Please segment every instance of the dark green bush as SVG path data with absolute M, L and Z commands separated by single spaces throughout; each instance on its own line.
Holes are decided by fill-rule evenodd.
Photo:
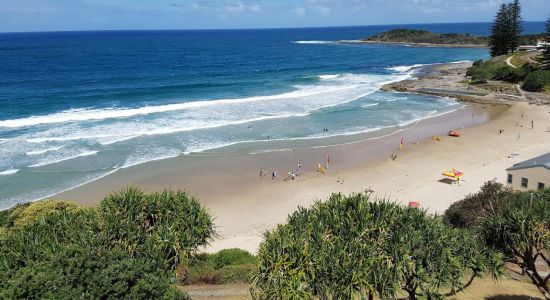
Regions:
M 498 213 L 513 194 L 512 190 L 506 187 L 502 184 L 494 181 L 489 181 L 482 186 L 480 192 L 466 196 L 464 199 L 453 203 L 449 207 L 443 214 L 443 219 L 446 224 L 456 227 L 463 228 L 471 227 L 478 224 L 485 219 Z
M 476 60 L 473 64 L 474 67 L 481 67 L 483 65 L 484 61 L 480 59 L 481 60 Z
M 522 86 L 522 89 L 527 91 L 534 92 L 539 92 L 543 91 L 546 85 L 550 84 L 550 71 L 544 70 L 538 70 L 534 72 L 533 72 L 526 76 L 525 80 Z
M 501 66 L 495 69 L 493 73 L 491 75 L 491 79 L 496 80 L 504 80 L 507 78 L 514 68 L 506 65 L 505 66 Z
M 487 81 L 490 77 L 489 72 L 485 70 L 478 67 L 472 67 L 467 70 L 467 71 L 466 75 L 470 77 L 472 83 L 486 83 Z
M 513 83 L 517 83 L 523 80 L 527 76 L 528 72 L 524 67 L 520 68 L 513 68 L 509 66 L 501 66 L 493 69 L 493 72 L 490 79 L 505 81 Z
M 546 273 L 550 266 L 550 260 L 546 257 L 550 250 L 550 188 L 539 191 L 532 191 L 515 194 L 501 210 L 499 214 L 489 217 L 478 226 L 478 234 L 487 244 L 502 252 L 510 263 L 514 264 L 518 267 L 530 278 L 532 282 L 546 298 L 550 300 L 550 276 Z
M 57 255 L 53 255 L 44 260 L 32 261 L 24 267 L 16 269 L 10 275 L 4 275 L 0 284 L 0 298 L 5 299 L 190 299 L 187 295 L 171 286 L 171 280 L 167 272 L 161 269 L 159 265 L 151 260 L 131 258 L 126 252 L 119 250 L 111 250 L 107 251 L 78 245 L 71 245 L 61 249 Z
M 0 214 L 0 221 L 4 227 L 0 234 L 0 299 L 171 299 L 187 299 L 187 295 L 170 286 L 176 280 L 172 268 L 184 258 L 190 257 L 197 247 L 205 245 L 214 233 L 211 217 L 198 202 L 184 193 L 167 191 L 153 194 L 146 194 L 131 188 L 110 195 L 103 201 L 99 209 L 75 207 L 72 203 L 45 201 L 19 206 Z

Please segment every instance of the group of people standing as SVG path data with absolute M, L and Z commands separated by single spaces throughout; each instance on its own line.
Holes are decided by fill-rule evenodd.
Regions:
M 288 172 L 288 176 L 285 179 L 285 181 L 289 179 L 292 180 L 293 180 L 298 176 L 303 165 L 303 163 L 302 162 L 298 162 L 297 166 L 295 171 L 292 171 Z M 259 176 L 262 178 L 267 176 L 268 175 L 267 170 L 266 170 L 262 168 L 259 172 Z M 278 175 L 277 171 L 275 170 L 274 169 L 271 173 L 271 177 L 272 179 L 276 179 Z

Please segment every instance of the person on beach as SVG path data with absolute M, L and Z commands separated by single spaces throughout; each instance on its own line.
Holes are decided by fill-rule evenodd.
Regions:
M 302 164 L 300 161 L 297 165 L 297 170 L 300 170 L 302 166 Z
M 277 173 L 278 172 L 274 171 L 272 173 L 272 179 L 275 179 L 277 177 Z
M 534 129 L 534 122 L 532 119 L 531 124 L 531 129 Z

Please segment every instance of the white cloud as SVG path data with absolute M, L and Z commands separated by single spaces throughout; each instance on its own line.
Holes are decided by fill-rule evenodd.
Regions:
M 305 16 L 306 14 L 306 9 L 303 7 L 295 7 L 292 9 L 292 13 L 297 14 L 295 15 L 302 17 L 300 16 Z
M 320 5 L 315 5 L 311 8 L 323 15 L 328 15 L 330 14 L 332 10 L 328 7 Z

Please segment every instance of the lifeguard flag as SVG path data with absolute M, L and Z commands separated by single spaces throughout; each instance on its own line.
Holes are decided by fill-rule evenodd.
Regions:
M 402 148 L 404 144 L 403 136 L 400 143 L 400 149 L 402 149 Z

